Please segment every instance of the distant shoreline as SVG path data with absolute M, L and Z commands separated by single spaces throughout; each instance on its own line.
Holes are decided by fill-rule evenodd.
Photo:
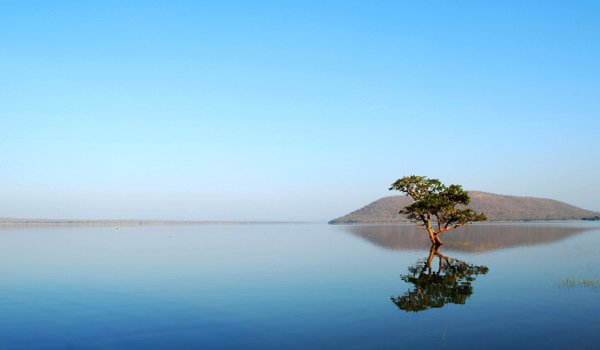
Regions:
M 13 219 L 5 218 L 0 220 L 0 226 L 42 226 L 46 225 L 67 226 L 140 226 L 163 225 L 248 225 L 271 224 L 310 224 L 318 222 L 300 221 L 231 221 L 175 220 L 87 220 L 48 219 Z
M 314 221 L 249 221 L 185 220 L 78 220 L 56 219 L 12 219 L 4 218 L 0 220 L 0 227 L 21 226 L 111 226 L 115 227 L 138 226 L 165 226 L 188 225 L 266 225 L 289 224 L 326 224 L 340 226 L 366 226 L 411 225 L 415 225 L 415 223 L 403 221 L 399 222 L 370 222 L 338 223 Z M 573 222 L 598 221 L 596 220 L 566 219 L 560 220 L 550 220 L 507 220 L 489 221 L 473 224 L 477 225 L 502 224 L 523 224 Z
M 487 220 L 483 222 L 476 222 L 468 224 L 470 225 L 483 225 L 506 224 L 531 224 L 556 223 L 579 222 L 596 222 L 600 221 L 595 219 L 548 219 L 544 220 L 538 219 L 540 220 Z M 407 221 L 375 221 L 369 222 L 365 221 L 357 222 L 335 222 L 331 221 L 326 224 L 334 226 L 386 226 L 399 225 L 415 226 L 413 225 L 421 226 L 421 224 Z

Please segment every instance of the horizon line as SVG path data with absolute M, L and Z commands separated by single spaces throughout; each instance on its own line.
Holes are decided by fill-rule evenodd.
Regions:
M 291 220 L 175 220 L 153 219 L 59 219 L 27 218 L 0 218 L 0 225 L 99 225 L 122 225 L 126 226 L 157 225 L 183 225 L 187 224 L 194 225 L 207 225 L 211 224 L 215 225 L 222 224 L 298 224 L 323 223 L 327 221 L 313 221 Z

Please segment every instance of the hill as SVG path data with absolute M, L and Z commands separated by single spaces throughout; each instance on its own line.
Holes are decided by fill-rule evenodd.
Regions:
M 474 191 L 470 191 L 471 203 L 469 207 L 478 212 L 483 211 L 487 216 L 489 221 L 527 221 L 550 220 L 580 220 L 586 218 L 600 217 L 600 213 L 579 208 L 566 203 L 550 199 L 530 197 L 510 196 Z M 362 223 L 397 223 L 408 222 L 405 216 L 398 214 L 399 210 L 413 201 L 408 197 L 400 195 L 384 197 L 348 214 L 332 220 L 328 223 L 333 224 Z

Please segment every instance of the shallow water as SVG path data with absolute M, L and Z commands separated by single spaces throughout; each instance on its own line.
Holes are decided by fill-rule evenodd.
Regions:
M 248 225 L 165 226 L 123 227 L 118 231 L 108 227 L 5 227 L 0 229 L 0 349 L 170 349 L 253 348 L 268 349 L 341 348 L 472 349 L 541 348 L 552 349 L 599 348 L 600 340 L 600 224 L 596 222 L 571 222 L 565 223 L 475 225 L 445 234 L 445 245 L 432 256 L 432 262 L 426 267 L 430 251 L 426 235 L 411 226 Z M 440 268 L 440 257 L 447 260 Z

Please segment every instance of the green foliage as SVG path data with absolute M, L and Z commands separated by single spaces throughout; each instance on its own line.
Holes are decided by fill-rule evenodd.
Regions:
M 402 280 L 413 285 L 413 288 L 408 290 L 404 295 L 391 298 L 392 302 L 401 309 L 410 312 L 414 312 L 423 311 L 432 308 L 440 308 L 449 303 L 458 304 L 465 304 L 466 300 L 472 295 L 473 291 L 472 283 L 478 275 L 485 275 L 489 270 L 486 266 L 477 266 L 461 261 L 445 257 L 438 253 L 441 259 L 440 266 L 440 270 L 436 272 L 431 272 L 430 260 L 422 260 L 418 262 L 413 266 L 409 267 L 409 274 L 402 275 Z
M 411 220 L 422 223 L 430 232 L 432 239 L 443 232 L 473 222 L 487 220 L 485 214 L 476 212 L 466 207 L 470 202 L 470 198 L 467 192 L 463 190 L 460 185 L 453 185 L 447 186 L 443 184 L 437 179 L 431 179 L 424 176 L 413 176 L 404 177 L 394 182 L 389 189 L 392 190 L 397 190 L 412 198 L 415 202 L 402 209 L 399 213 L 404 214 Z M 437 230 L 433 229 L 432 224 L 437 225 Z

